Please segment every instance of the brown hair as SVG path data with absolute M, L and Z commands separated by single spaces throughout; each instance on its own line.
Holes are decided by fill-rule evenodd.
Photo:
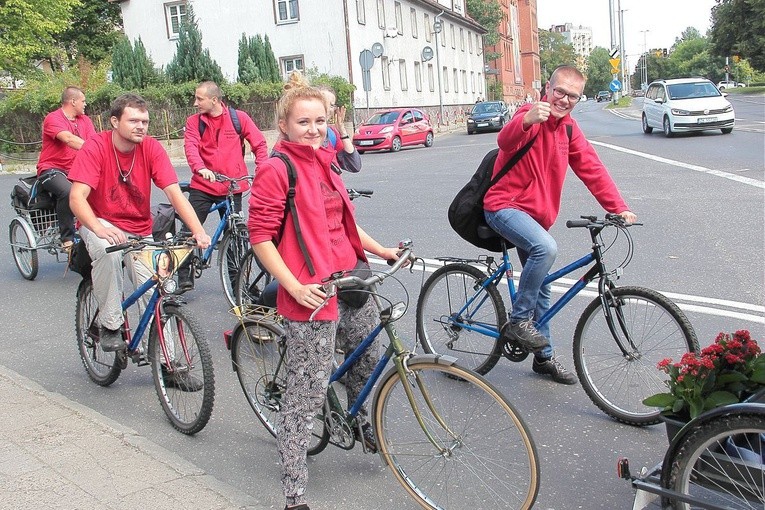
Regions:
M 141 111 L 147 111 L 148 109 L 146 101 L 139 95 L 132 93 L 127 93 L 118 97 L 112 102 L 111 107 L 110 117 L 116 117 L 119 121 L 126 107 L 136 108 Z
M 205 81 L 200 83 L 197 87 L 197 89 L 204 88 L 206 95 L 210 98 L 217 98 L 218 101 L 221 101 L 223 96 L 220 88 L 215 82 L 211 81 Z
M 310 85 L 310 84 L 299 71 L 294 71 L 290 76 L 288 81 L 284 86 L 284 92 L 277 104 L 277 129 L 280 129 L 278 125 L 280 121 L 286 121 L 295 104 L 299 100 L 314 99 L 318 100 L 327 107 L 324 97 L 319 89 Z

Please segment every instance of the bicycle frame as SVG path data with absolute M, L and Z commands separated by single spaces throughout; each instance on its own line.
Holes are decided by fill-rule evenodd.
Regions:
M 213 252 L 216 248 L 221 239 L 223 234 L 227 227 L 231 216 L 239 213 L 232 213 L 233 206 L 231 200 L 227 197 L 226 199 L 211 206 L 210 213 L 223 210 L 223 214 L 211 238 L 211 242 L 208 248 L 203 251 L 201 259 L 204 264 L 208 264 L 212 257 Z

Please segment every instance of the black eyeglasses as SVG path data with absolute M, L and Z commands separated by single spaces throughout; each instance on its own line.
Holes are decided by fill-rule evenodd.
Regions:
M 561 89 L 556 87 L 552 89 L 554 98 L 561 99 L 565 97 L 568 97 L 570 103 L 574 103 L 578 102 L 581 98 L 581 96 L 576 94 L 572 94 L 568 93 Z

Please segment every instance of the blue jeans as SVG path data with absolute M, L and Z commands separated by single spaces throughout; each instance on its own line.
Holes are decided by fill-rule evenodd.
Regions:
M 551 305 L 551 284 L 543 285 L 544 279 L 549 272 L 557 256 L 557 244 L 553 238 L 539 223 L 526 213 L 517 209 L 507 208 L 494 212 L 485 211 L 485 217 L 488 225 L 515 246 L 523 268 L 509 318 L 512 322 L 530 319 L 537 321 L 548 311 Z M 538 331 L 551 341 L 551 345 L 536 355 L 539 360 L 552 357 L 553 352 L 549 322 L 538 327 Z

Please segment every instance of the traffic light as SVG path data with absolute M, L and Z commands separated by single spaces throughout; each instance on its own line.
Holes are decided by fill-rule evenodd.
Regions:
M 663 57 L 667 57 L 667 48 L 664 48 L 662 49 Z
M 730 70 L 730 69 L 729 65 L 725 65 L 724 68 L 725 72 L 729 72 Z
M 662 50 L 656 50 L 655 53 L 656 57 L 661 57 L 662 55 Z

